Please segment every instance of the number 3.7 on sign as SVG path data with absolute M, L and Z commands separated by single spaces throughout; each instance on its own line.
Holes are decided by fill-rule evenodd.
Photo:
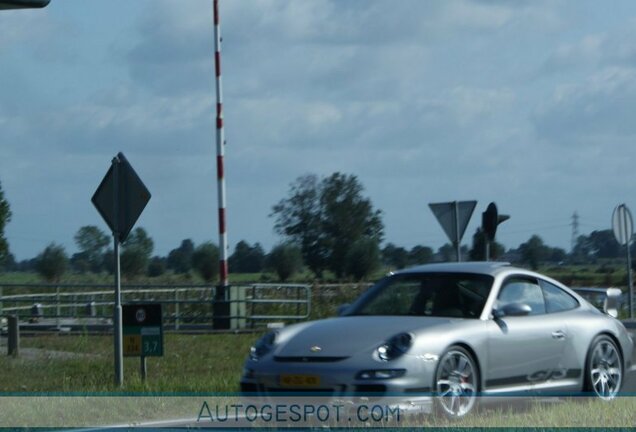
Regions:
M 146 356 L 150 356 L 161 355 L 161 341 L 158 337 L 146 336 L 143 341 L 143 348 L 142 355 Z

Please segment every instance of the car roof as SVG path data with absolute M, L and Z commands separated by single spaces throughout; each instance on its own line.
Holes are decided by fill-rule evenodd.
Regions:
M 446 273 L 469 273 L 484 274 L 494 276 L 503 271 L 510 270 L 516 270 L 516 268 L 511 266 L 509 262 L 454 262 L 452 263 L 440 263 L 428 264 L 412 267 L 394 272 L 394 274 L 431 272 Z

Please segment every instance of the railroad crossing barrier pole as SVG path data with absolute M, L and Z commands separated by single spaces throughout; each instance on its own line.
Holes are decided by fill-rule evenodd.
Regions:
M 17 315 L 13 315 L 8 317 L 8 355 L 17 357 L 19 354 L 19 323 Z
M 213 302 L 213 330 L 226 330 L 230 329 L 230 311 L 229 292 L 232 287 L 220 285 L 216 287 Z

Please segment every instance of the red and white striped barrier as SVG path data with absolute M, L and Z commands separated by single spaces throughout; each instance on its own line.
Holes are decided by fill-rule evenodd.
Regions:
M 214 0 L 214 20 L 215 54 L 216 94 L 217 96 L 216 111 L 216 133 L 217 155 L 217 171 L 219 234 L 219 248 L 220 252 L 219 269 L 219 278 L 221 287 L 229 285 L 228 274 L 228 249 L 226 215 L 226 198 L 224 164 L 224 150 L 225 144 L 223 118 L 222 91 L 221 64 L 221 39 L 219 9 L 219 0 Z

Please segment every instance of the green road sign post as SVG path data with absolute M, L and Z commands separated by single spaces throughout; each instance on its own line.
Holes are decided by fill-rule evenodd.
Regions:
M 146 357 L 158 357 L 163 356 L 163 332 L 161 304 L 154 304 L 128 304 L 122 305 L 123 337 L 123 356 L 128 357 L 132 357 L 139 356 L 141 360 L 140 367 L 141 378 L 145 381 L 147 369 L 146 362 Z

